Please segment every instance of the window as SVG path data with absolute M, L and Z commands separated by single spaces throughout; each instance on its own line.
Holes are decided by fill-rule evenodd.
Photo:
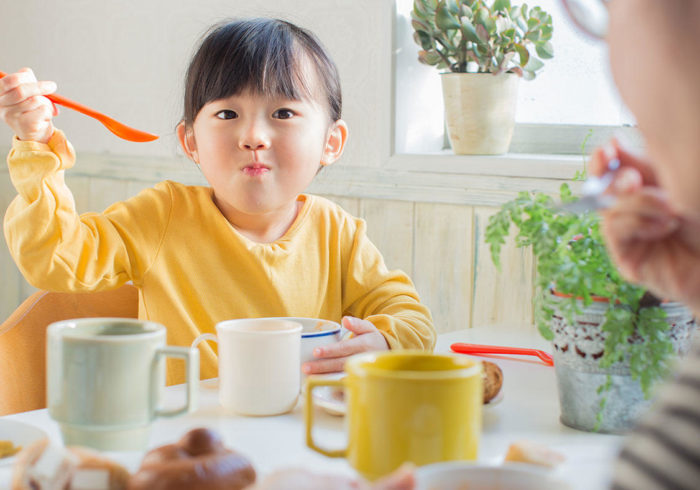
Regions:
M 610 75 L 605 44 L 588 38 L 576 29 L 561 6 L 559 0 L 545 0 L 525 1 L 513 0 L 515 4 L 539 5 L 552 15 L 554 28 L 553 42 L 555 57 L 545 61 L 545 66 L 534 81 L 520 81 L 515 134 L 510 150 L 514 153 L 577 154 L 587 133 L 592 129 L 591 145 L 601 144 L 615 134 L 625 138 L 630 146 L 641 146 L 640 139 L 633 128 L 634 120 L 619 98 Z M 395 35 L 395 131 L 394 154 L 435 153 L 450 147 L 445 134 L 442 95 L 439 72 L 435 67 L 421 64 L 417 60 L 418 47 L 413 40 L 413 30 L 409 19 L 414 0 L 396 0 L 397 11 Z

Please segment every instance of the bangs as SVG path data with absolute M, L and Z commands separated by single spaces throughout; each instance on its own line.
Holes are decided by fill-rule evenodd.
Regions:
M 312 97 L 308 67 L 318 72 L 319 60 L 314 52 L 310 52 L 303 39 L 299 40 L 292 26 L 282 21 L 273 21 L 269 19 L 253 19 L 220 25 L 207 36 L 192 61 L 187 73 L 185 101 L 185 124 L 191 124 L 199 111 L 208 102 L 236 95 L 248 91 L 260 95 L 298 100 Z M 321 84 L 325 85 L 322 75 L 318 76 Z
M 288 29 L 250 28 L 241 31 L 235 36 L 228 37 L 224 31 L 219 34 L 226 38 L 212 41 L 221 51 L 212 55 L 218 62 L 200 83 L 204 91 L 208 93 L 207 102 L 221 98 L 236 95 L 247 90 L 260 95 L 296 99 L 311 95 L 310 91 L 298 64 L 300 51 Z

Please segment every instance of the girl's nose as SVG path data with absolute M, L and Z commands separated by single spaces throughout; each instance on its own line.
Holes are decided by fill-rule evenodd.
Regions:
M 239 145 L 241 149 L 250 150 L 259 150 L 268 148 L 270 145 L 269 135 L 265 129 L 263 124 L 256 123 L 252 123 L 242 135 L 240 141 Z

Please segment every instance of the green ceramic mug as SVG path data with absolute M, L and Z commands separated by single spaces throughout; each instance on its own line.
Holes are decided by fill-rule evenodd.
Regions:
M 178 415 L 195 409 L 199 377 L 199 354 L 196 349 L 166 346 L 166 328 L 158 323 L 133 319 L 111 318 L 86 318 L 57 322 L 50 325 L 47 331 L 47 400 L 50 416 L 59 423 L 65 444 L 87 446 L 102 450 L 141 450 L 147 445 L 151 424 L 156 417 Z M 165 359 L 169 356 L 180 358 L 186 362 L 186 399 L 184 405 L 176 409 L 166 410 L 160 407 L 161 394 L 165 386 Z

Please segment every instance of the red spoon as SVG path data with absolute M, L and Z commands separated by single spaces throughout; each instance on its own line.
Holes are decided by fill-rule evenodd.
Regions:
M 45 96 L 50 100 L 56 104 L 69 108 L 93 118 L 100 122 L 110 131 L 114 134 L 123 139 L 134 142 L 146 142 L 158 139 L 159 136 L 132 128 L 90 108 L 79 103 L 66 98 L 57 94 L 53 94 Z M 0 79 L 7 75 L 0 71 Z
M 485 354 L 510 354 L 535 356 L 542 360 L 546 365 L 553 366 L 554 363 L 551 355 L 539 349 L 521 348 L 497 346 L 463 343 L 453 343 L 451 346 L 452 351 L 458 353 L 478 355 Z

